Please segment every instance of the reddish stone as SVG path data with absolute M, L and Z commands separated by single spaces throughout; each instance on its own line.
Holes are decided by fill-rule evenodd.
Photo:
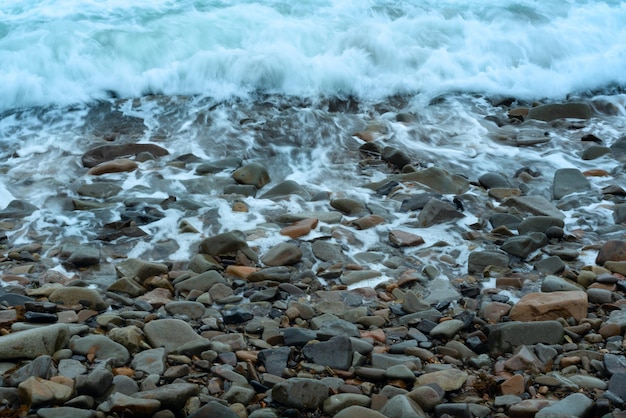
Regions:
M 519 395 L 525 393 L 525 381 L 523 375 L 516 374 L 501 384 L 500 387 L 503 395 Z
M 359 229 L 363 230 L 364 229 L 368 229 L 383 223 L 385 222 L 384 218 L 378 215 L 367 215 L 367 216 L 354 220 L 351 224 Z
M 389 233 L 389 239 L 392 244 L 398 247 L 406 247 L 417 246 L 425 243 L 424 239 L 420 236 L 405 231 L 397 230 L 390 230 Z
M 250 274 L 260 270 L 259 268 L 246 266 L 233 265 L 229 265 L 226 269 L 226 272 L 230 274 L 238 277 L 244 279 L 246 279 Z
M 587 316 L 588 299 L 586 293 L 581 291 L 556 291 L 558 292 L 543 293 L 535 292 L 525 295 L 512 309 L 510 313 L 510 318 L 515 321 L 535 321 L 554 320 L 562 317 L 566 319 L 572 317 L 577 321 L 579 321 Z
M 314 218 L 308 218 L 296 222 L 280 230 L 280 234 L 288 236 L 294 239 L 305 235 L 309 233 L 312 229 L 316 228 L 318 223 L 318 219 Z
M 609 240 L 602 246 L 597 256 L 596 260 L 596 264 L 601 266 L 607 261 L 626 261 L 626 241 L 616 240 Z

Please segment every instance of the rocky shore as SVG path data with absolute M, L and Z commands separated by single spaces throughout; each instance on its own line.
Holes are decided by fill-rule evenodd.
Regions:
M 73 157 L 78 166 L 72 186 L 59 186 L 55 203 L 66 216 L 93 216 L 88 242 L 76 240 L 51 244 L 34 230 L 15 234 L 40 208 L 25 199 L 14 199 L 1 211 L 0 296 L 0 417 L 209 417 L 213 418 L 332 417 L 388 418 L 433 417 L 623 417 L 626 400 L 626 227 L 625 179 L 626 136 L 606 145 L 601 132 L 590 132 L 589 120 L 614 115 L 614 110 L 598 101 L 524 106 L 507 100 L 494 106 L 500 113 L 485 118 L 493 141 L 532 150 L 549 165 L 544 146 L 564 134 L 584 162 L 600 161 L 598 169 L 559 168 L 550 177 L 530 166 L 467 174 L 442 165 L 417 162 L 412 151 L 393 144 L 385 118 L 373 117 L 354 132 L 354 169 L 377 180 L 354 185 L 370 191 L 366 202 L 336 189 L 318 193 L 292 180 L 278 181 L 267 163 L 232 157 L 208 162 L 192 154 L 173 155 L 165 146 L 137 141 L 146 127 L 131 117 L 117 116 L 116 131 L 100 130 L 101 143 Z M 213 224 L 218 215 L 189 198 L 203 184 L 199 179 L 224 188 L 217 198 L 239 214 L 251 212 L 251 199 L 300 203 L 299 210 L 268 209 L 259 215 L 257 228 L 244 230 L 238 225 L 222 225 L 223 233 L 199 226 Z M 194 172 L 197 180 L 185 183 L 186 191 L 165 199 L 146 197 L 144 188 L 124 189 L 125 176 L 139 172 L 160 172 Z M 165 219 L 177 212 L 176 234 L 152 245 L 149 226 Z M 396 112 L 393 122 L 409 129 L 420 124 L 415 115 Z M 192 252 L 184 262 L 168 258 L 190 240 Z M 443 227 L 450 240 L 428 241 L 428 230 Z M 150 243 L 141 257 L 128 255 L 138 242 Z

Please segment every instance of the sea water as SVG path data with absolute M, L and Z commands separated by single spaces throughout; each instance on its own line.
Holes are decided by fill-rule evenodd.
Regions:
M 82 153 L 108 142 L 104 132 L 119 131 L 121 141 L 159 144 L 170 152 L 169 160 L 141 162 L 139 171 L 105 176 L 125 189 L 122 195 L 154 202 L 173 196 L 191 199 L 203 207 L 195 213 L 177 209 L 164 209 L 162 218 L 142 226 L 148 237 L 127 242 L 125 256 L 187 261 L 202 237 L 234 229 L 246 230 L 259 253 L 286 239 L 272 223 L 278 214 L 330 209 L 326 200 L 292 198 L 278 201 L 249 197 L 240 199 L 251 208 L 247 213 L 232 211 L 232 201 L 221 194 L 225 184 L 232 182 L 229 171 L 207 177 L 167 162 L 189 153 L 207 162 L 233 157 L 265 163 L 273 180 L 268 187 L 293 179 L 314 195 L 354 198 L 390 214 L 385 225 L 361 233 L 347 251 L 353 254 L 374 249 L 389 228 L 403 228 L 423 236 L 428 246 L 445 240 L 450 256 L 458 259 L 461 272 L 471 247 L 460 235 L 478 220 L 471 214 L 457 223 L 424 229 L 409 228 L 410 214 L 398 213 L 398 201 L 384 201 L 362 185 L 384 179 L 388 172 L 358 168 L 360 139 L 353 134 L 378 125 L 381 142 L 404 150 L 419 167 L 437 166 L 474 180 L 484 172 L 501 172 L 510 177 L 521 167 L 531 167 L 549 179 L 558 168 L 605 169 L 615 177 L 591 179 L 594 190 L 624 179 L 615 160 L 581 161 L 580 137 L 588 132 L 601 137 L 607 147 L 624 134 L 626 110 L 626 42 L 626 3 L 619 1 L 386 1 L 382 0 L 272 1 L 157 0 L 145 3 L 114 0 L 66 1 L 6 0 L 0 3 L 0 209 L 16 198 L 39 208 L 22 222 L 2 225 L 12 247 L 36 241 L 51 249 L 66 242 L 92 244 L 103 223 L 117 221 L 124 210 L 123 199 L 100 211 L 73 211 L 68 205 L 79 185 L 96 181 L 79 162 Z M 575 133 L 567 126 L 549 128 L 550 142 L 539 147 L 518 147 L 510 142 L 511 127 L 494 125 L 488 118 L 507 116 L 497 104 L 508 97 L 527 105 L 585 98 L 603 111 Z M 567 216 L 568 227 L 591 229 L 611 224 L 611 204 L 600 199 Z M 176 242 L 167 255 L 151 253 L 156 243 Z M 182 218 L 199 230 L 199 234 L 180 234 L 178 226 Z M 131 118 L 140 125 L 117 127 L 112 115 Z M 531 192 L 548 194 L 547 181 Z M 318 229 L 306 239 L 329 238 Z M 412 114 L 412 123 L 402 122 L 399 113 Z

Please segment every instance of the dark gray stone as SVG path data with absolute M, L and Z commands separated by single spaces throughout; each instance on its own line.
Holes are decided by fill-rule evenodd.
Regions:
M 502 268 L 507 268 L 509 261 L 509 255 L 500 251 L 474 251 L 469 254 L 468 261 L 468 274 L 478 274 L 482 275 L 484 271 L 488 266 L 492 266 Z
M 449 203 L 436 199 L 430 199 L 418 215 L 418 225 L 421 227 L 429 227 L 433 225 L 443 223 L 464 217 L 464 215 L 456 209 L 456 207 Z
M 551 121 L 564 118 L 583 119 L 589 119 L 592 115 L 592 109 L 588 104 L 584 103 L 554 103 L 541 105 L 530 108 L 528 114 L 528 118 L 545 121 Z
M 493 355 L 497 355 L 512 352 L 516 348 L 523 345 L 531 345 L 541 343 L 549 345 L 561 343 L 563 336 L 563 326 L 557 321 L 518 322 L 518 321 L 498 324 L 491 326 L 488 338 L 488 342 L 490 351 Z
M 544 233 L 551 227 L 556 226 L 562 228 L 564 227 L 564 223 L 563 219 L 557 217 L 547 216 L 529 216 L 519 223 L 518 228 L 519 235 L 523 235 L 532 232 L 540 232 Z
M 593 410 L 593 401 L 582 393 L 574 393 L 552 405 L 546 407 L 540 410 L 535 416 L 535 418 L 564 418 L 585 417 L 589 416 Z
M 500 248 L 510 254 L 521 258 L 525 258 L 536 250 L 547 244 L 548 240 L 545 234 L 538 232 L 532 232 L 526 235 L 511 237 L 504 241 Z
M 284 371 L 287 366 L 291 352 L 290 347 L 280 347 L 278 348 L 274 348 L 261 350 L 258 355 L 258 359 L 265 367 L 268 373 L 278 376 L 282 376 Z
M 344 370 L 348 370 L 352 363 L 352 345 L 349 337 L 341 335 L 331 337 L 328 341 L 323 342 L 308 344 L 304 347 L 303 352 L 306 358 L 318 364 L 332 368 Z
M 573 168 L 562 168 L 564 169 L 559 169 L 555 172 L 553 186 L 553 193 L 554 199 L 560 199 L 570 194 L 584 192 L 590 190 L 591 186 L 587 178 L 582 173 L 580 170 Z
M 272 389 L 271 393 L 273 400 L 290 407 L 301 409 L 317 409 L 321 407 L 323 403 L 329 396 L 329 391 L 328 386 L 319 380 L 304 378 L 293 378 L 277 383 Z

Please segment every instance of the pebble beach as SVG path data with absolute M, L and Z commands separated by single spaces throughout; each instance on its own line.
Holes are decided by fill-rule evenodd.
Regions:
M 7 417 L 410 417 L 622 417 L 626 394 L 626 302 L 625 174 L 624 97 L 618 94 L 563 102 L 537 103 L 513 99 L 473 98 L 463 102 L 487 108 L 474 122 L 485 128 L 483 140 L 500 150 L 521 150 L 514 162 L 499 151 L 485 157 L 492 165 L 464 163 L 452 145 L 436 154 L 438 131 L 403 99 L 372 107 L 346 99 L 299 107 L 297 102 L 258 102 L 254 112 L 233 101 L 198 112 L 192 126 L 198 129 L 232 118 L 241 130 L 221 133 L 234 139 L 214 143 L 225 150 L 221 159 L 208 159 L 201 148 L 171 152 L 172 133 L 159 130 L 164 125 L 141 116 L 141 110 L 174 99 L 155 96 L 133 101 L 115 100 L 85 110 L 79 147 L 58 153 L 59 168 L 35 170 L 36 177 L 16 177 L 38 154 L 18 153 L 0 166 L 4 174 L 14 178 L 12 197 L 25 196 L 34 183 L 45 184 L 45 205 L 35 198 L 12 198 L 0 212 L 1 240 L 0 416 Z M 307 149 L 322 136 L 337 146 L 325 160 L 324 187 L 288 175 L 287 163 L 268 150 L 280 133 L 285 144 Z M 428 105 L 452 124 L 462 120 L 442 99 Z M 580 168 L 561 167 L 555 146 Z M 308 117 L 307 139 L 299 139 L 296 126 Z M 4 113 L 4 126 L 11 126 L 25 114 Z M 421 140 L 412 147 L 404 146 L 407 133 Z M 483 158 L 459 146 L 467 160 Z M 266 158 L 258 158 L 253 147 L 265 147 Z M 248 141 L 255 138 L 248 152 L 237 140 Z

